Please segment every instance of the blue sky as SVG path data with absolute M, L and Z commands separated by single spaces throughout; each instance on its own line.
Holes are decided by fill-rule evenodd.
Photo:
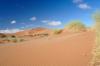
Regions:
M 37 27 L 41 27 L 54 28 L 63 28 L 64 26 L 64 25 L 73 20 L 80 20 L 85 24 L 88 26 L 92 25 L 93 23 L 92 17 L 91 16 L 96 10 L 100 9 L 100 5 L 98 0 L 0 0 L 0 28 L 1 30 L 18 29 L 25 29 Z

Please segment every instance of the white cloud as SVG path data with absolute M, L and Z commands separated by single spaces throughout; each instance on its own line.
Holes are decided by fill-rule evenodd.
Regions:
M 16 20 L 12 20 L 11 23 L 11 24 L 15 24 L 16 22 Z
M 50 21 L 47 20 L 43 20 L 42 23 L 46 23 Z
M 50 26 L 58 26 L 62 24 L 62 22 L 60 21 L 53 21 L 47 20 L 43 20 L 42 23 L 44 23 Z
M 61 21 L 52 21 L 48 23 L 48 25 L 53 26 L 58 26 L 62 24 Z
M 80 4 L 77 6 L 81 9 L 85 9 L 84 10 L 88 9 L 92 9 L 91 8 L 88 4 L 84 3 Z
M 31 21 L 35 21 L 37 18 L 34 16 L 30 18 Z
M 24 30 L 16 29 L 6 29 L 4 30 L 0 30 L 0 33 L 14 33 L 19 32 Z
M 73 0 L 73 4 L 74 2 L 79 8 L 84 10 L 89 9 L 91 9 L 91 6 L 85 3 L 84 0 Z
M 84 1 L 82 0 L 73 0 L 73 3 L 82 3 Z

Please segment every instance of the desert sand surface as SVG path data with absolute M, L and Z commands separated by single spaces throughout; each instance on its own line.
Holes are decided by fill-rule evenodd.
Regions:
M 62 35 L 55 37 L 57 36 L 53 37 L 49 37 L 40 39 L 33 39 L 29 41 L 27 41 L 13 45 L 12 44 L 6 45 L 0 45 L 0 66 L 88 66 L 90 61 L 91 61 L 92 55 L 91 53 L 93 46 L 95 43 L 94 38 L 95 40 L 95 36 L 94 32 L 88 31 L 90 32 L 85 32 L 70 34 L 71 35 L 63 34 Z

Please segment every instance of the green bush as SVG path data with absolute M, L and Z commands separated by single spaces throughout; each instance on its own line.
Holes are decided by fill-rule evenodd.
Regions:
M 69 31 L 75 32 L 86 31 L 86 26 L 80 21 L 76 20 L 74 21 L 68 22 L 70 23 L 65 26 Z

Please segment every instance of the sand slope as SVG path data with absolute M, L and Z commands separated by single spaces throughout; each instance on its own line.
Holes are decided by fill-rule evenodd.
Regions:
M 95 36 L 94 37 L 94 32 L 85 32 L 83 33 L 67 35 L 59 36 L 61 37 L 51 38 L 35 39 L 21 43 L 17 45 L 0 46 L 0 65 L 3 66 L 3 65 L 8 66 L 87 66 L 89 63 L 91 59 L 92 55 L 91 56 L 91 51 L 93 47 Z

